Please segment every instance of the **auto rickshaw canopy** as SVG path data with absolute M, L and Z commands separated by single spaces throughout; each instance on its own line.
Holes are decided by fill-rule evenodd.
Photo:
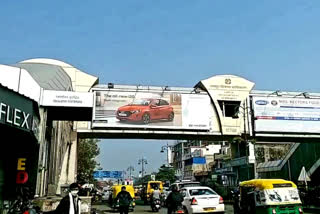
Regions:
M 240 183 L 240 187 L 254 187 L 261 190 L 278 188 L 281 187 L 290 187 L 297 188 L 297 186 L 291 181 L 286 180 L 282 179 L 251 179 L 253 180 L 244 181 Z
M 112 193 L 113 191 L 112 197 L 115 198 L 117 197 L 115 196 L 117 196 L 120 191 L 121 193 L 121 188 L 124 186 L 126 187 L 126 191 L 129 192 L 132 198 L 135 198 L 135 194 L 134 187 L 132 185 L 115 185 L 113 186 L 112 187 Z

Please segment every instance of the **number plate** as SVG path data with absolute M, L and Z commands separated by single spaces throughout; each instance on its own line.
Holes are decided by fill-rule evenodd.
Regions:
M 204 211 L 210 212 L 215 210 L 215 207 L 210 207 L 212 208 L 204 208 L 203 207 Z
M 117 115 L 122 116 L 128 116 L 124 113 L 120 113 Z

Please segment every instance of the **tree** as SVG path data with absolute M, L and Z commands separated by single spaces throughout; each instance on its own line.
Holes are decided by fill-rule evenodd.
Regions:
M 174 168 L 170 167 L 167 167 L 163 166 L 161 167 L 160 167 L 159 171 L 156 175 L 156 180 L 159 180 L 165 182 L 170 181 L 168 182 L 172 183 L 176 181 L 175 171 Z
M 94 182 L 93 173 L 95 168 L 100 165 L 100 164 L 96 162 L 95 158 L 100 154 L 100 150 L 97 144 L 99 140 L 95 139 L 80 139 L 80 140 L 78 144 L 78 153 L 77 176 L 77 180 L 79 181 L 92 183 Z

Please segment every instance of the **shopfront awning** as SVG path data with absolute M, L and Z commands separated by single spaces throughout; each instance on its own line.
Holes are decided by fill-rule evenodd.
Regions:
M 38 128 L 40 119 L 39 112 L 38 104 L 34 101 L 12 90 L 0 85 L 0 123 L 3 127 L 7 127 L 12 129 L 16 129 L 18 131 L 22 131 L 27 132 L 31 134 L 37 139 L 38 133 Z

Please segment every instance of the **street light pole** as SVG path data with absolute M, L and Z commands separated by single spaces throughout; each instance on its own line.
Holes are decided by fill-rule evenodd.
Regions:
M 144 176 L 144 164 L 147 164 L 147 160 L 143 157 L 142 158 L 138 160 L 138 164 L 140 165 L 141 164 L 142 165 L 142 169 L 141 174 L 142 172 L 142 179 Z
M 249 156 L 248 151 L 250 148 L 250 147 L 247 136 L 247 132 L 246 125 L 247 127 L 246 120 L 247 115 L 250 114 L 252 114 L 252 112 L 248 106 L 247 106 L 246 102 L 244 102 L 244 106 L 238 106 L 243 110 L 242 114 L 243 112 L 244 130 L 243 128 L 244 134 L 244 141 L 246 145 L 245 149 L 247 158 L 247 176 L 248 180 L 250 178 L 249 163 Z M 254 178 L 257 178 L 256 171 L 256 161 L 254 158 L 254 163 L 253 167 L 254 173 Z M 249 119 L 248 121 L 248 129 L 249 127 Z M 241 113 L 239 110 L 238 113 Z M 248 114 L 247 113 L 248 110 Z M 255 157 L 255 154 L 254 155 Z
M 134 167 L 133 166 L 129 166 L 127 170 L 128 172 L 129 170 L 129 178 L 131 181 L 132 177 L 132 171 L 134 171 Z
M 159 152 L 163 153 L 166 149 L 167 153 L 167 166 L 169 167 L 170 166 L 169 159 L 169 148 L 171 152 L 171 150 L 173 147 L 174 146 L 168 145 L 168 141 L 166 145 L 161 147 L 161 151 Z

